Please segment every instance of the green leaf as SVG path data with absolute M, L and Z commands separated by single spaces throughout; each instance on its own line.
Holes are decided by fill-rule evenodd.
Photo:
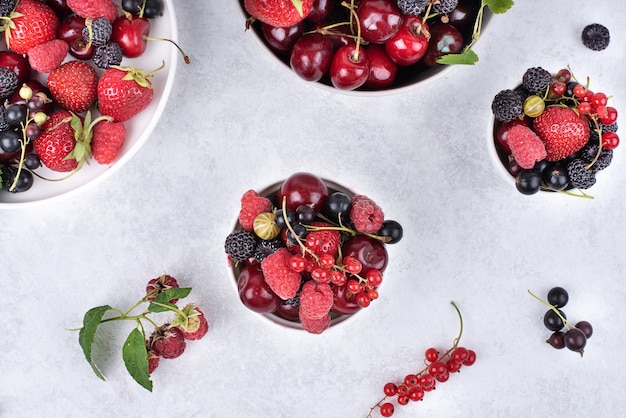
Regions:
M 476 53 L 470 49 L 467 49 L 457 54 L 448 54 L 441 57 L 437 59 L 437 63 L 441 64 L 452 65 L 472 65 L 478 62 L 478 57 Z
M 169 311 L 173 311 L 177 309 L 177 305 L 167 302 L 159 302 L 159 304 L 154 303 L 150 303 L 148 307 L 148 311 L 154 313 L 164 312 Z
M 79 343 L 82 348 L 88 362 L 97 376 L 103 380 L 105 380 L 103 375 L 93 361 L 92 356 L 92 346 L 94 341 L 96 330 L 100 323 L 103 316 L 107 311 L 113 309 L 108 305 L 104 305 L 90 309 L 85 315 L 83 321 L 83 326 L 79 332 Z
M 302 0 L 291 0 L 292 3 L 298 12 L 300 16 L 304 17 L 303 10 L 303 4 Z
M 508 11 L 514 4 L 514 0 L 483 0 L 491 11 L 495 14 L 502 14 Z
M 139 329 L 135 328 L 128 336 L 123 346 L 122 352 L 123 360 L 129 373 L 137 383 L 146 389 L 151 392 L 153 385 L 150 379 L 149 369 L 147 355 L 147 351 L 145 343 L 145 337 Z

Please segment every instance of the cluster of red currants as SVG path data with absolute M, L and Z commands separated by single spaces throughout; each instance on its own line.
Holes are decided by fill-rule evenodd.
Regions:
M 394 414 L 395 406 L 388 398 L 395 397 L 397 405 L 406 405 L 413 401 L 421 401 L 427 392 L 433 391 L 438 383 L 443 383 L 449 380 L 451 374 L 459 372 L 462 366 L 472 366 L 476 360 L 476 353 L 472 350 L 459 345 L 463 329 L 463 324 L 460 312 L 455 303 L 451 302 L 459 316 L 460 324 L 460 331 L 451 348 L 442 353 L 432 346 L 425 351 L 425 367 L 417 373 L 406 375 L 400 383 L 388 382 L 383 386 L 384 396 L 371 408 L 367 417 L 371 418 L 374 410 L 378 407 L 381 417 L 390 417 Z

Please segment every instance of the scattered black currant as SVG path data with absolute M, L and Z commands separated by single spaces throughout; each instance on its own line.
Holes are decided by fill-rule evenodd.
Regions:
M 276 224 L 279 228 L 283 229 L 287 227 L 287 222 L 290 224 L 294 224 L 296 219 L 294 212 L 287 208 L 285 212 L 283 209 L 277 209 L 275 216 L 275 220 Z
M 334 218 L 335 217 L 342 213 L 345 213 L 349 211 L 351 205 L 351 201 L 350 197 L 346 193 L 340 192 L 334 192 L 327 198 L 326 205 L 326 209 L 329 215 Z
M 544 315 L 543 322 L 544 320 L 544 326 L 551 331 L 557 331 L 561 330 L 564 326 L 564 321 L 562 318 L 566 318 L 564 313 L 560 310 L 556 311 L 549 309 Z
M 516 177 L 516 187 L 519 192 L 526 195 L 531 195 L 536 193 L 540 190 L 541 184 L 541 175 L 535 171 L 531 170 L 521 170 Z
M 296 210 L 296 215 L 298 223 L 306 224 L 310 224 L 314 221 L 316 216 L 315 211 L 313 207 L 309 205 L 300 205 Z
M 555 287 L 550 289 L 547 296 L 547 300 L 549 304 L 557 308 L 561 308 L 565 306 L 568 302 L 569 298 L 568 293 L 564 288 L 560 287 Z
M 396 243 L 402 239 L 403 235 L 403 229 L 401 225 L 397 222 L 393 220 L 385 220 L 381 229 L 377 233 L 378 236 L 388 237 L 388 240 L 384 243 L 391 244 Z
M 552 333 L 546 342 L 556 349 L 561 349 L 565 347 L 565 333 L 561 331 L 557 331 L 553 333 Z
M 565 345 L 570 351 L 579 352 L 583 356 L 584 347 L 586 346 L 587 338 L 582 330 L 577 328 L 573 328 L 568 330 L 565 334 Z
M 586 338 L 590 338 L 592 336 L 593 332 L 593 328 L 591 324 L 587 321 L 580 321 L 576 323 L 575 327 L 581 330 L 582 330 L 586 337 Z

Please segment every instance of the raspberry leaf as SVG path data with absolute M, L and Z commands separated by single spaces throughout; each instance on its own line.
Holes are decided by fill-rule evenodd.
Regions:
M 148 306 L 148 310 L 155 313 L 158 312 L 164 312 L 170 310 L 176 310 L 178 309 L 175 304 L 168 302 L 173 299 L 180 299 L 184 298 L 188 296 L 192 289 L 193 288 L 170 288 L 159 293 L 154 299 L 152 303 Z
M 135 328 L 131 332 L 124 343 L 122 351 L 123 360 L 128 371 L 135 381 L 150 392 L 152 392 L 153 385 L 148 370 L 148 366 L 147 351 L 145 343 L 145 337 L 139 329 Z
M 484 4 L 486 4 L 490 11 L 496 14 L 501 14 L 507 12 L 514 4 L 514 0 L 483 0 Z
M 92 348 L 97 328 L 100 323 L 103 316 L 106 312 L 113 309 L 108 305 L 105 305 L 93 308 L 86 312 L 83 321 L 83 326 L 79 332 L 79 343 L 83 351 L 88 362 L 97 376 L 103 380 L 105 380 L 103 375 L 93 361 L 92 356 Z

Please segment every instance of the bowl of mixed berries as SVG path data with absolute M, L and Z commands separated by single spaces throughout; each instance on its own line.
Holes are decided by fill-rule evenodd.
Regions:
M 76 0 L 59 1 L 13 0 L 0 2 L 0 16 L 3 22 L 4 41 L 0 47 L 0 200 L 0 207 L 20 207 L 70 195 L 94 185 L 118 169 L 133 156 L 148 138 L 159 119 L 171 91 L 179 52 L 188 60 L 184 52 L 175 44 L 176 22 L 171 0 L 136 0 L 87 2 Z
M 492 101 L 493 120 L 488 146 L 500 171 L 522 194 L 531 195 L 539 192 L 558 193 L 591 198 L 587 191 L 610 165 L 619 142 L 617 119 L 618 112 L 610 103 L 610 95 L 591 88 L 588 78 L 585 83 L 577 80 L 569 68 L 564 68 L 553 74 L 540 67 L 531 67 L 523 74 L 522 83 L 516 87 L 499 91 Z
M 360 310 L 369 306 L 379 297 L 379 290 L 388 261 L 387 245 L 398 242 L 403 236 L 402 226 L 394 220 L 386 219 L 381 207 L 365 195 L 356 194 L 341 185 L 309 173 L 299 172 L 258 192 L 252 189 L 245 192 L 241 199 L 241 205 L 234 230 L 226 237 L 224 247 L 240 300 L 245 307 L 276 324 L 317 334 L 351 317 Z
M 456 64 L 474 64 L 479 58 L 471 49 L 489 22 L 493 13 L 503 13 L 511 7 L 513 1 L 454 0 L 239 0 L 239 4 L 246 21 L 246 26 L 264 49 L 281 65 L 305 80 L 332 91 L 379 93 L 400 92 L 445 74 Z

